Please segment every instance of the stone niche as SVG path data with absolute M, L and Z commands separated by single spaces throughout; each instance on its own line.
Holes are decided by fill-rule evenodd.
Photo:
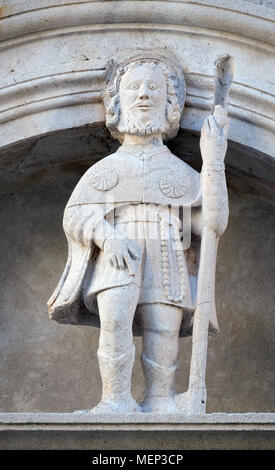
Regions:
M 91 327 L 60 325 L 48 319 L 46 303 L 62 272 L 67 253 L 67 246 L 61 223 L 64 208 L 74 186 L 89 166 L 115 149 L 117 145 L 103 125 L 57 132 L 1 154 L 2 169 L 1 186 L 1 258 L 3 268 L 1 274 L 1 411 L 14 412 L 69 412 L 94 406 L 100 398 L 101 383 L 96 358 L 99 330 Z M 226 160 L 226 174 L 229 193 L 230 217 L 228 227 L 220 242 L 217 267 L 216 292 L 220 334 L 209 338 L 207 375 L 208 397 L 207 412 L 271 412 L 274 408 L 274 314 L 274 262 L 273 257 L 275 242 L 273 231 L 275 216 L 272 180 L 275 170 L 272 163 L 255 154 L 255 167 L 240 171 L 233 167 L 234 160 L 247 161 L 248 149 L 230 142 Z M 199 137 L 196 133 L 181 131 L 177 137 L 168 144 L 171 150 L 195 168 L 200 170 Z M 191 338 L 181 338 L 180 343 L 180 362 L 177 380 L 178 394 L 187 388 L 191 349 Z M 139 357 L 141 346 L 141 338 L 134 338 L 137 351 L 133 375 L 133 392 L 139 401 L 143 396 L 143 381 Z
M 113 152 L 119 145 L 110 135 L 104 124 L 104 111 L 101 98 L 110 60 L 120 61 L 134 52 L 159 48 L 176 54 L 186 72 L 187 100 L 179 133 L 168 145 L 172 152 L 200 171 L 199 132 L 204 118 L 211 108 L 213 97 L 213 74 L 215 59 L 226 52 L 234 56 L 236 72 L 228 106 L 230 121 L 229 148 L 225 159 L 230 211 L 228 227 L 219 244 L 216 281 L 216 300 L 220 334 L 209 338 L 207 370 L 207 413 L 270 413 L 272 423 L 267 432 L 274 433 L 275 390 L 274 293 L 275 212 L 274 63 L 274 2 L 264 2 L 268 8 L 255 4 L 261 2 L 209 0 L 181 2 L 168 1 L 120 2 L 112 11 L 108 2 L 73 2 L 40 0 L 39 8 L 30 0 L 19 2 L 3 0 L 0 23 L 0 57 L 4 72 L 0 78 L 0 194 L 1 220 L 0 243 L 1 270 L 0 275 L 0 347 L 1 353 L 0 424 L 2 448 L 15 448 L 12 438 L 7 439 L 5 419 L 9 420 L 10 430 L 18 422 L 20 413 L 70 413 L 75 410 L 92 408 L 100 400 L 101 382 L 96 358 L 99 330 L 91 327 L 60 325 L 49 320 L 46 304 L 63 270 L 68 250 L 61 223 L 65 205 L 78 180 L 93 163 Z M 181 338 L 180 343 L 180 360 L 176 386 L 178 394 L 187 390 L 192 338 Z M 133 371 L 133 396 L 142 401 L 144 385 L 140 362 L 141 338 L 135 337 L 136 359 Z M 207 447 L 223 448 L 224 443 L 196 440 L 196 428 L 192 428 L 193 434 L 185 440 L 185 448 Z M 29 437 L 18 441 L 18 448 L 43 448 L 43 425 L 36 440 Z M 86 443 L 86 448 L 101 448 L 105 429 L 103 424 L 96 429 L 104 432 Z M 182 436 L 176 441 L 169 441 L 168 428 L 163 428 L 166 438 L 157 442 L 170 442 L 171 448 L 180 448 Z M 253 446 L 274 447 L 274 441 L 254 438 Z M 62 439 L 51 445 L 61 449 L 65 446 Z M 28 431 L 29 422 L 20 428 L 23 433 Z M 233 439 L 228 447 L 240 447 Z M 261 418 L 253 429 L 261 429 Z M 139 441 L 140 448 L 146 448 L 145 441 Z M 246 449 L 253 445 L 245 440 Z M 211 429 L 201 426 L 199 432 Z

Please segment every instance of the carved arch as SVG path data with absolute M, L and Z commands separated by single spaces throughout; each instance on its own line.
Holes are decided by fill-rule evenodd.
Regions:
M 0 77 L 0 149 L 19 142 L 52 132 L 104 122 L 104 110 L 101 98 L 110 59 L 122 60 L 136 51 L 144 49 L 169 49 L 175 54 L 185 69 L 187 82 L 187 99 L 181 127 L 193 131 L 199 131 L 204 117 L 211 107 L 213 96 L 213 81 L 214 63 L 218 56 L 228 52 L 234 57 L 236 64 L 236 74 L 229 101 L 229 112 L 231 119 L 230 139 L 269 156 L 275 157 L 274 133 L 275 129 L 275 90 L 272 60 L 275 43 L 274 25 L 275 11 L 240 0 L 229 2 L 224 0 L 154 1 L 118 1 L 113 9 L 110 2 L 87 0 L 41 0 L 38 6 L 35 0 L 13 1 L 3 2 L 0 21 L 0 52 L 2 73 Z

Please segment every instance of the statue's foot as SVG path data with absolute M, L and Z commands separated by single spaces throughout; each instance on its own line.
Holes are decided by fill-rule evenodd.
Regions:
M 132 398 L 116 400 L 108 400 L 99 402 L 93 409 L 89 410 L 81 410 L 77 412 L 79 413 L 102 414 L 110 414 L 138 413 L 142 412 L 141 408 L 137 402 Z
M 181 412 L 180 408 L 177 405 L 175 401 L 174 397 L 162 397 L 158 396 L 156 397 L 147 397 L 140 405 L 142 409 L 142 412 L 147 413 L 172 414 L 180 414 Z
M 114 400 L 110 400 L 102 401 L 91 410 L 91 413 L 104 413 L 102 414 L 109 413 L 123 413 L 137 413 L 142 412 L 142 411 L 138 403 L 132 398 L 127 398 L 129 399 Z

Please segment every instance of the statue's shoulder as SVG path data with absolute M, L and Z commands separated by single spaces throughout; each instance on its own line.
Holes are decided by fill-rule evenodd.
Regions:
M 164 178 L 162 185 L 166 191 L 168 188 L 173 188 L 173 191 L 175 192 L 181 191 L 184 185 L 185 193 L 193 196 L 189 197 L 192 201 L 191 206 L 201 206 L 201 174 L 180 158 L 175 155 L 169 151 L 169 155 L 167 155 L 167 161 L 162 162 L 169 170 L 169 176 Z
M 121 155 L 117 152 L 101 159 L 94 164 L 86 171 L 77 184 L 67 204 L 67 208 L 72 205 L 85 203 L 88 201 L 99 202 L 103 202 L 101 196 L 118 185 L 119 177 L 119 168 L 123 168 L 123 161 L 121 161 Z
M 92 175 L 92 173 L 105 168 L 112 167 L 115 165 L 120 156 L 120 153 L 117 151 L 99 160 L 90 167 L 83 176 L 88 175 Z
M 175 155 L 170 151 L 169 150 L 169 155 L 168 157 L 170 160 L 172 166 L 175 166 L 181 169 L 181 171 L 186 172 L 187 172 L 195 177 L 200 177 L 200 173 L 196 170 L 194 169 L 188 164 L 182 160 L 182 159 Z
M 117 151 L 99 160 L 90 167 L 83 176 L 88 175 L 86 176 L 91 176 L 92 174 L 102 170 L 102 171 L 106 170 L 107 171 L 117 168 L 119 171 L 119 169 L 123 169 L 124 165 L 125 162 L 129 160 L 129 153 L 125 152 L 123 152 L 120 147 Z
M 161 157 L 159 160 L 159 165 L 162 167 L 167 169 L 170 174 L 171 172 L 171 177 L 174 175 L 176 179 L 179 178 L 186 181 L 189 181 L 191 185 L 196 185 L 196 186 L 200 184 L 200 173 L 194 169 L 180 158 L 172 153 L 168 148 L 166 152 L 162 153 Z
M 79 181 L 78 185 L 81 185 L 85 184 L 88 179 L 93 178 L 93 176 L 99 175 L 100 174 L 103 178 L 104 174 L 109 174 L 113 172 L 117 166 L 119 158 L 119 152 L 117 151 L 97 161 L 97 162 L 90 166 L 90 167 L 84 174 Z

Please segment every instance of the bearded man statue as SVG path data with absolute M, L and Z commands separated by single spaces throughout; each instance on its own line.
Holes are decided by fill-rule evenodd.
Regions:
M 104 413 L 129 413 L 138 412 L 181 413 L 175 395 L 175 377 L 178 359 L 179 337 L 192 334 L 193 315 L 196 308 L 197 276 L 189 272 L 186 254 L 190 247 L 193 234 L 199 237 L 203 226 L 211 227 L 217 239 L 226 228 L 228 216 L 228 204 L 223 162 L 227 146 L 228 122 L 226 112 L 221 106 L 215 106 L 214 114 L 207 117 L 202 130 L 201 143 L 203 166 L 201 174 L 172 154 L 163 142 L 176 136 L 185 100 L 185 81 L 182 69 L 173 58 L 147 54 L 135 56 L 116 67 L 107 84 L 104 96 L 106 112 L 106 125 L 121 145 L 116 152 L 97 162 L 83 176 L 74 190 L 65 208 L 63 224 L 68 243 L 68 260 L 62 277 L 48 304 L 50 317 L 61 323 L 100 326 L 98 358 L 102 384 L 102 400 L 91 412 Z M 144 401 L 138 405 L 131 393 L 131 377 L 135 354 L 133 333 L 143 335 L 143 349 L 141 358 L 146 386 Z M 214 307 L 210 316 L 209 331 L 217 332 L 218 328 Z M 202 200 L 208 217 L 201 215 Z

